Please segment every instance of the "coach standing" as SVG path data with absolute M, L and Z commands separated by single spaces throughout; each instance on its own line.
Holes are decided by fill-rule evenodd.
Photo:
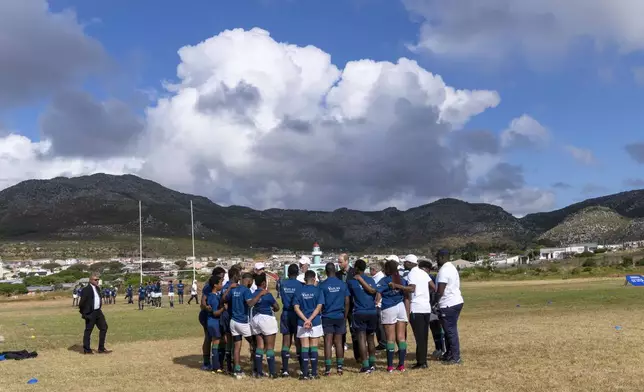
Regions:
M 104 315 L 101 309 L 101 304 L 100 287 L 98 287 L 99 280 L 97 275 L 92 275 L 89 280 L 90 284 L 83 289 L 81 293 L 81 297 L 79 303 L 79 310 L 83 319 L 85 320 L 85 327 L 83 339 L 83 348 L 85 354 L 94 354 L 90 347 L 90 343 L 91 335 L 95 325 L 99 330 L 99 337 L 98 354 L 107 354 L 112 351 L 105 349 L 105 343 L 108 326 Z
M 428 367 L 427 362 L 427 358 L 429 326 L 431 312 L 430 297 L 430 284 L 431 280 L 428 274 L 418 266 L 418 259 L 415 255 L 411 254 L 404 257 L 404 268 L 410 272 L 407 277 L 408 287 L 415 289 L 411 295 L 410 314 L 410 323 L 417 344 L 416 351 L 416 363 L 411 369 L 423 369 Z
M 439 312 L 439 316 L 445 334 L 446 352 L 442 359 L 446 365 L 456 365 L 461 363 L 459 338 L 457 325 L 464 301 L 460 289 L 460 277 L 457 269 L 449 260 L 449 254 L 446 250 L 442 250 L 437 253 L 436 259 L 440 269 L 437 276 L 438 289 L 437 292 Z

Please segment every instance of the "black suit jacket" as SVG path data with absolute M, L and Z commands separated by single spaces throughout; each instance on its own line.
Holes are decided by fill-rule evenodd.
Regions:
M 349 268 L 346 272 L 342 270 L 338 271 L 337 274 L 336 274 L 338 278 L 342 280 L 348 284 L 348 281 L 355 278 L 355 271 L 354 267 L 349 267 Z M 349 309 L 349 315 L 350 319 L 352 316 L 352 312 L 354 307 L 353 298 L 350 302 Z
M 83 318 L 91 314 L 94 310 L 94 298 L 95 294 L 90 284 L 82 289 L 79 304 L 79 311 Z M 101 293 L 101 287 L 95 287 L 100 299 Z M 99 299 L 99 310 L 101 306 L 101 301 Z

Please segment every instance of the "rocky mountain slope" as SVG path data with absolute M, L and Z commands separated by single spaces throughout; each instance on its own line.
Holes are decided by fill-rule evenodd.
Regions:
M 151 181 L 130 175 L 120 176 L 99 174 L 90 176 L 26 181 L 0 192 L 0 239 L 96 239 L 123 236 L 138 236 L 138 200 L 143 203 L 144 236 L 187 238 L 190 234 L 190 199 L 194 203 L 195 231 L 198 238 L 237 248 L 281 248 L 308 249 L 313 241 L 320 241 L 325 249 L 363 250 L 368 249 L 422 249 L 439 246 L 498 249 L 522 247 L 540 238 L 563 242 L 585 238 L 589 241 L 639 236 L 644 237 L 644 227 L 631 218 L 644 217 L 644 191 L 636 191 L 590 200 L 548 213 L 532 214 L 519 220 L 496 205 L 468 203 L 453 199 L 444 199 L 405 211 L 389 208 L 382 211 L 368 212 L 340 209 L 331 212 L 272 209 L 261 211 L 239 206 L 223 207 L 205 198 L 176 192 Z M 611 210 L 587 210 L 579 217 L 577 213 L 590 206 L 602 206 Z M 571 235 L 571 226 L 581 235 Z
M 619 214 L 613 210 L 607 207 L 594 206 L 592 207 L 587 207 L 569 216 L 561 223 L 540 235 L 537 239 L 545 239 L 558 244 L 564 244 L 583 243 L 600 241 L 607 243 L 621 243 L 627 241 L 641 239 L 644 232 L 644 219 L 638 218 L 628 218 Z

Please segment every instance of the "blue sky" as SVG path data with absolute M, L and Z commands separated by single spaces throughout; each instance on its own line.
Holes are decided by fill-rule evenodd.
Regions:
M 141 135 L 150 135 L 150 108 L 158 108 L 158 98 L 172 98 L 174 93 L 164 88 L 164 82 L 183 84 L 176 70 L 181 61 L 177 50 L 187 45 L 196 45 L 227 30 L 239 28 L 248 31 L 256 26 L 269 32 L 273 41 L 305 47 L 310 44 L 331 55 L 331 62 L 341 71 L 348 62 L 365 59 L 394 62 L 403 57 L 409 58 L 456 89 L 497 91 L 501 99 L 497 106 L 468 115 L 468 123 L 452 132 L 488 131 L 500 138 L 512 120 L 526 114 L 548 131 L 548 140 L 541 144 L 508 149 L 494 156 L 496 160 L 520 167 L 523 182 L 491 194 L 471 186 L 455 186 L 450 195 L 476 201 L 497 202 L 518 215 L 536 210 L 556 208 L 587 198 L 643 186 L 640 163 L 624 146 L 644 142 L 642 101 L 644 86 L 638 82 L 636 69 L 644 63 L 644 34 L 615 27 L 608 22 L 596 32 L 581 19 L 572 28 L 565 18 L 566 5 L 559 8 L 556 2 L 544 2 L 543 9 L 518 10 L 495 24 L 464 13 L 463 8 L 436 6 L 434 0 L 342 0 L 312 1 L 290 0 L 188 1 L 98 1 L 50 0 L 46 18 L 72 10 L 82 35 L 99 43 L 107 59 L 98 67 L 59 86 L 46 88 L 18 104 L 0 106 L 0 125 L 8 132 L 25 136 L 33 143 L 52 141 L 55 148 L 60 130 L 43 131 L 51 117 L 43 115 L 52 107 L 70 107 L 52 104 L 52 97 L 69 88 L 89 94 L 97 105 L 116 100 L 131 111 L 134 119 L 126 125 L 142 123 Z M 239 168 L 225 170 L 214 163 L 192 162 L 187 166 L 191 171 L 205 170 L 220 182 L 172 180 L 148 168 L 152 164 L 135 151 L 128 157 L 101 152 L 99 157 L 78 151 L 61 153 L 54 150 L 41 154 L 57 160 L 57 169 L 40 170 L 43 161 L 32 170 L 7 177 L 5 187 L 22 179 L 57 175 L 56 170 L 75 175 L 107 168 L 115 172 L 131 172 L 155 179 L 171 187 L 204 194 L 223 204 L 246 204 L 258 207 L 339 208 L 352 199 L 307 204 L 267 183 L 260 191 L 247 185 L 258 180 L 249 174 L 226 177 L 227 190 L 219 192 L 223 172 L 237 172 Z M 446 195 L 440 190 L 415 188 L 413 181 L 431 181 L 422 172 L 408 183 L 397 184 L 405 193 L 365 199 L 350 205 L 359 208 L 378 208 L 389 203 L 404 208 Z M 561 36 L 547 37 L 563 43 L 545 47 L 538 40 L 539 30 L 516 30 L 506 19 L 531 20 L 538 12 L 555 15 L 547 33 L 558 34 L 560 24 Z M 548 197 L 524 201 L 531 206 L 523 209 L 516 192 L 525 187 Z M 244 192 L 268 194 L 264 200 L 242 196 Z M 428 14 L 442 23 L 427 30 Z M 78 120 L 59 118 L 58 125 L 78 124 Z M 369 186 L 387 187 L 373 182 L 356 187 L 369 193 Z M 487 9 L 497 3 L 485 0 L 476 4 Z M 570 148 L 583 149 L 585 155 L 575 157 Z M 599 6 L 612 7 L 609 2 L 592 0 Z M 164 135 L 179 132 L 178 128 L 165 130 Z M 476 26 L 463 34 L 462 26 Z M 161 117 L 160 110 L 154 110 L 154 118 Z M 436 49 L 448 42 L 448 50 Z M 326 201 L 336 194 L 329 190 Z M 464 6 L 469 0 L 454 1 Z M 474 49 L 464 50 L 473 43 Z

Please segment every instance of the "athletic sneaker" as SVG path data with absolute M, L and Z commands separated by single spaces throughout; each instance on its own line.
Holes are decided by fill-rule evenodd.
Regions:
M 456 360 L 452 359 L 445 361 L 441 364 L 446 365 L 461 365 L 462 363 L 461 359 Z
M 225 374 L 223 370 L 221 369 L 218 369 L 211 371 L 215 374 L 221 375 Z
M 201 368 L 201 370 L 206 371 L 211 371 L 213 370 L 211 365 L 203 365 Z
M 308 376 L 304 376 L 303 374 L 299 376 L 299 380 L 302 381 L 308 381 L 309 379 L 309 377 Z
M 271 374 L 267 377 L 270 379 L 277 379 L 280 377 L 276 374 Z
M 283 378 L 287 378 L 291 376 L 290 375 L 288 371 L 285 371 L 281 373 L 281 377 Z
M 371 368 L 361 368 L 359 372 L 360 373 L 369 374 L 373 373 L 372 372 Z
M 342 376 L 343 374 L 343 370 L 341 369 L 337 369 L 337 374 L 338 376 Z
M 245 376 L 244 372 L 242 371 L 234 373 L 233 372 L 233 377 L 237 379 L 243 379 Z
M 330 371 L 325 371 L 324 374 L 324 376 L 329 377 L 327 376 L 331 376 L 331 371 L 329 370 Z
M 375 365 L 371 365 L 369 369 L 370 369 L 371 372 L 375 372 L 376 370 L 376 369 Z
M 405 366 L 404 365 L 400 365 L 395 369 L 400 372 L 405 372 L 406 370 Z
M 387 368 L 387 372 L 389 373 L 393 373 L 395 369 L 393 366 L 388 366 Z
M 436 360 L 440 360 L 441 358 L 445 353 L 441 350 L 436 350 L 431 354 L 432 358 Z

